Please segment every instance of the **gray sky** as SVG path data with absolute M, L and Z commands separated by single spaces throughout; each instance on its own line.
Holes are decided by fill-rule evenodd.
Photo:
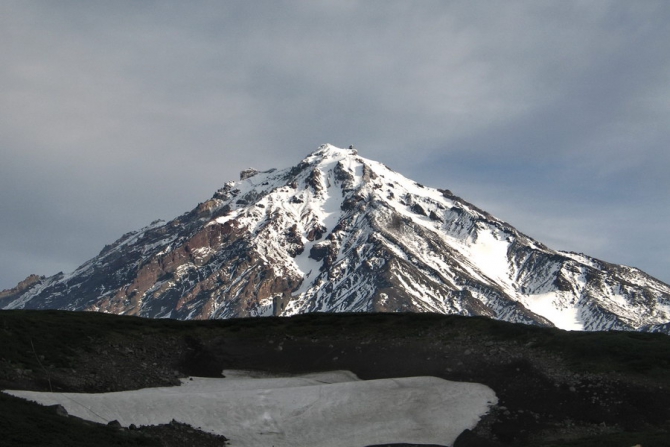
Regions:
M 357 147 L 362 156 L 380 161 L 424 185 L 449 189 L 551 247 L 581 252 L 611 262 L 635 266 L 670 283 L 670 29 L 670 1 L 611 1 L 333 1 L 57 1 L 2 0 L 0 10 L 0 289 L 10 288 L 31 273 L 49 275 L 71 271 L 126 232 L 137 229 L 158 218 L 171 219 L 194 207 L 246 167 L 281 168 L 295 164 L 323 143 Z

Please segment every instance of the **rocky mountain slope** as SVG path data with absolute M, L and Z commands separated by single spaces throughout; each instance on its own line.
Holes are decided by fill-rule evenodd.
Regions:
M 670 287 L 637 269 L 603 262 L 585 255 L 552 250 L 446 190 L 429 188 L 406 178 L 382 164 L 359 156 L 355 150 L 324 145 L 292 168 L 260 172 L 251 168 L 242 172 L 239 181 L 226 183 L 212 198 L 170 222 L 157 221 L 139 231 L 128 233 L 70 274 L 60 274 L 46 278 L 30 277 L 15 289 L 0 293 L 0 308 L 87 310 L 157 318 L 204 319 L 278 315 L 285 316 L 311 312 L 428 312 L 489 317 L 501 320 L 579 330 L 629 330 L 670 332 Z

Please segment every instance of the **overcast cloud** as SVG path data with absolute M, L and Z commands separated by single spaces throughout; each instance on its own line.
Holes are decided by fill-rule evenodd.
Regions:
M 74 269 L 127 231 L 139 229 L 157 218 L 172 219 L 203 201 L 245 168 L 290 167 L 326 141 L 342 148 L 354 143 L 362 156 L 377 160 L 426 185 L 447 188 L 553 248 L 577 251 L 611 262 L 636 266 L 670 283 L 670 69 L 670 1 L 580 1 L 466 2 L 344 1 L 162 1 L 2 1 L 0 9 L 0 289 L 10 288 L 31 273 L 49 275 Z

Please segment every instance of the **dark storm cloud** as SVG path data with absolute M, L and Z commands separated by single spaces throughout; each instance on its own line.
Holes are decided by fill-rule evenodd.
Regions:
M 670 71 L 670 9 L 665 2 L 462 2 L 278 2 L 89 2 L 5 1 L 0 8 L 0 83 L 0 207 L 0 289 L 11 286 L 30 273 L 52 274 L 59 270 L 71 270 L 124 233 L 158 218 L 173 218 L 206 198 L 245 167 L 282 167 L 294 164 L 321 143 L 358 146 L 363 156 L 381 161 L 427 185 L 447 187 L 555 248 L 577 250 L 611 261 L 637 265 L 666 281 L 670 280 L 667 220 L 670 186 L 665 170 L 670 161 L 668 75 Z

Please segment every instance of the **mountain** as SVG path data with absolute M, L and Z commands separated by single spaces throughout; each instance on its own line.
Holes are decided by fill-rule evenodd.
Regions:
M 635 268 L 607 263 L 582 254 L 553 250 L 446 190 L 426 187 L 399 174 L 382 164 L 359 156 L 356 150 L 323 145 L 291 169 L 260 171 L 251 168 L 241 172 L 238 182 L 229 182 L 210 199 L 170 222 L 156 221 L 141 230 L 126 234 L 70 274 L 59 274 L 47 278 L 32 276 L 14 289 L 0 293 L 1 308 L 86 310 L 157 318 L 206 319 L 278 315 L 285 316 L 311 312 L 427 312 L 489 317 L 501 320 L 579 330 L 633 330 L 670 333 L 670 287 Z

